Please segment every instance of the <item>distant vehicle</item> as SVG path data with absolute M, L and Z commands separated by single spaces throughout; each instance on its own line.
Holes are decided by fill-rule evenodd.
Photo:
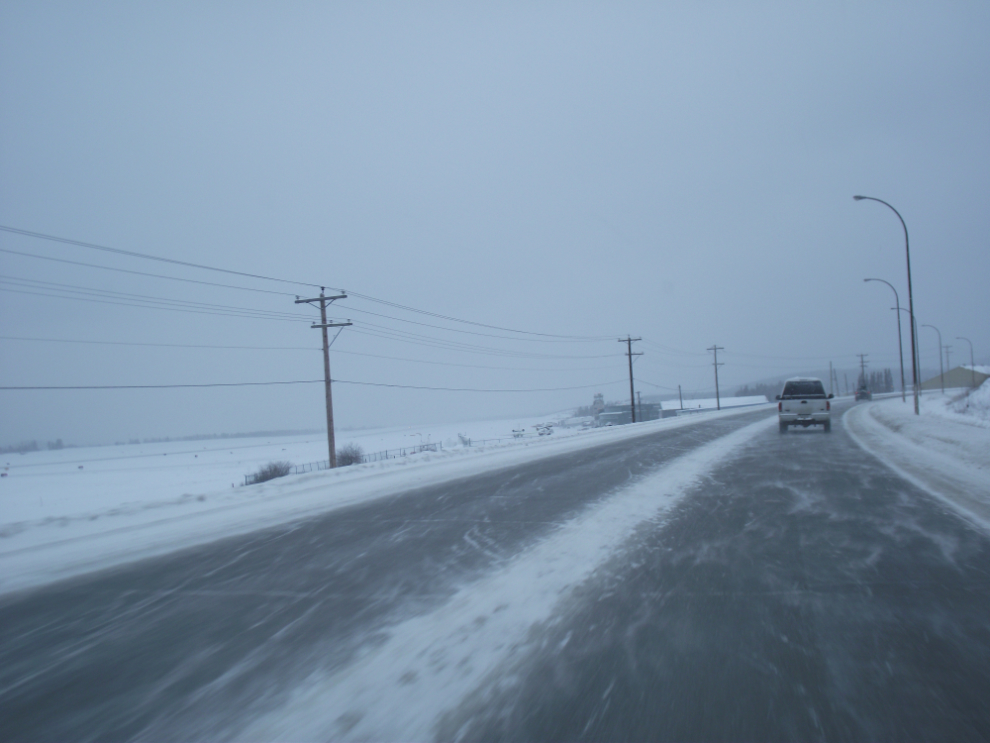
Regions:
M 872 401 L 872 392 L 867 388 L 858 388 L 855 394 L 855 401 L 865 400 Z
M 822 425 L 825 433 L 831 432 L 830 409 L 830 401 L 835 395 L 826 394 L 822 381 L 815 378 L 794 378 L 786 381 L 782 393 L 776 396 L 778 403 L 778 418 L 780 434 L 786 433 L 788 426 L 800 426 L 806 428 L 812 425 Z

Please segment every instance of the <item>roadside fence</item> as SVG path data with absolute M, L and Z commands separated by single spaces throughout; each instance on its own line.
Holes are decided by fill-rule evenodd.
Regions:
M 355 458 L 354 464 L 361 464 L 399 458 L 426 451 L 435 452 L 442 450 L 442 443 L 437 442 L 375 452 L 361 455 Z M 286 474 L 299 474 L 330 469 L 330 459 L 301 464 L 292 466 Z M 244 485 L 253 484 L 254 474 L 244 475 Z

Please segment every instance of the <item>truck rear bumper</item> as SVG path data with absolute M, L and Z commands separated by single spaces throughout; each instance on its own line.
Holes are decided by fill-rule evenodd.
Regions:
M 818 413 L 809 415 L 787 414 L 779 414 L 779 422 L 787 425 L 802 426 L 821 425 L 830 420 L 830 413 Z

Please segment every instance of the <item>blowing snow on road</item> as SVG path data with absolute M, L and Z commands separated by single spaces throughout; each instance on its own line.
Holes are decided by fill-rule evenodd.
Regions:
M 638 435 L 399 492 L 260 531 L 10 595 L 0 604 L 0 691 L 4 739 L 198 740 L 550 740 L 924 738 L 978 739 L 987 735 L 990 581 L 985 570 L 990 546 L 986 533 L 865 453 L 838 424 L 830 435 L 812 428 L 780 436 L 766 408 L 670 427 L 642 424 Z

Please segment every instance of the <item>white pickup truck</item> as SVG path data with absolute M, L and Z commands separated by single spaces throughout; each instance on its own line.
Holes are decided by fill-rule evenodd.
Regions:
M 786 433 L 788 426 L 801 426 L 822 425 L 826 434 L 831 431 L 830 410 L 830 401 L 835 395 L 826 394 L 822 381 L 816 378 L 792 378 L 785 382 L 782 393 L 776 397 L 778 401 L 778 416 L 780 433 Z

